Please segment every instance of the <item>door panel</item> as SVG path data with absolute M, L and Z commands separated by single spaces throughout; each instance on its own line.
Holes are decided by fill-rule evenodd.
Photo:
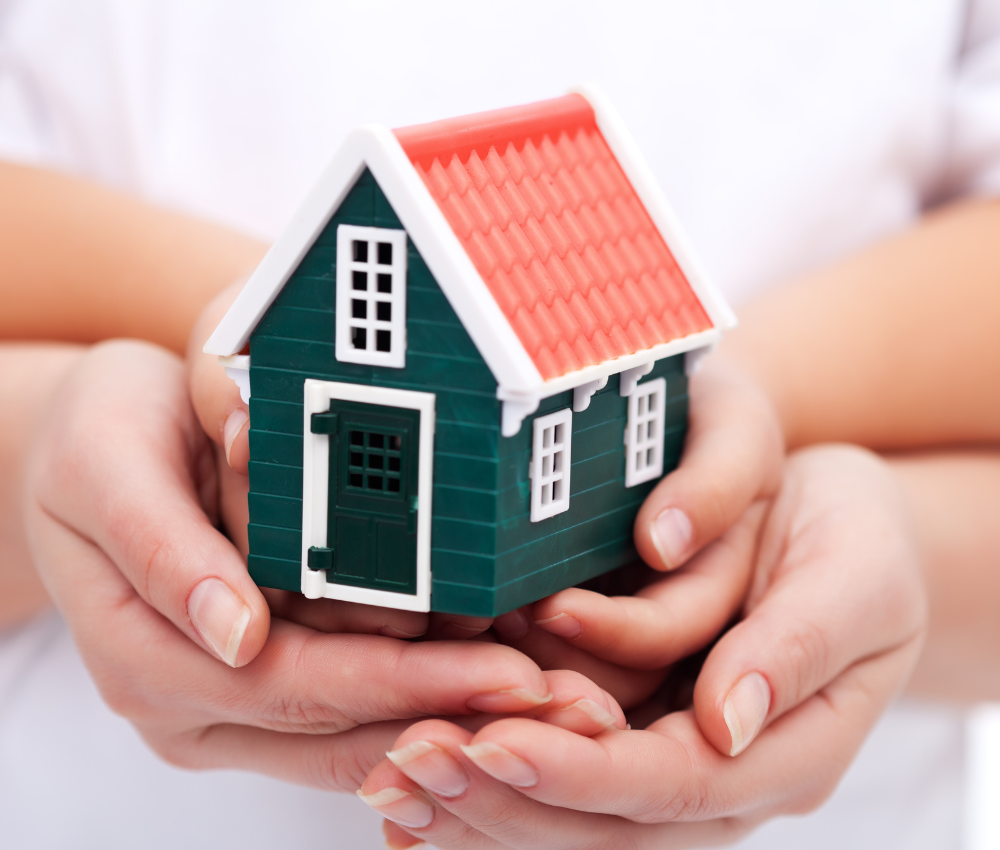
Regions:
M 329 412 L 335 416 L 335 433 L 331 433 L 328 506 L 328 547 L 333 548 L 334 570 L 327 573 L 327 580 L 355 586 L 412 594 L 416 593 L 416 499 L 418 487 L 420 411 L 332 399 Z

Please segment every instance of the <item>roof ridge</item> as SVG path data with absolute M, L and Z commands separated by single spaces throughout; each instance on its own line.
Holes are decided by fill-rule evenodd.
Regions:
M 539 143 L 545 134 L 558 135 L 558 131 L 583 128 L 597 130 L 596 118 L 592 105 L 581 95 L 576 93 L 520 106 L 509 107 L 400 128 L 392 130 L 410 161 L 421 165 L 425 170 L 430 168 L 434 158 L 443 151 L 457 154 L 462 161 L 466 161 L 473 148 L 488 150 L 493 145 L 514 143 L 520 149 L 528 138 Z

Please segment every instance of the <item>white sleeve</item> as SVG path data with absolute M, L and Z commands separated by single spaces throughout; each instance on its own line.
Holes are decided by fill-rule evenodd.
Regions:
M 116 32 L 121 12 L 114 3 L 70 0 L 0 0 L 0 157 L 57 168 L 120 185 L 128 180 L 131 160 L 122 92 L 122 81 Z
M 1000 195 L 1000 0 L 969 0 L 964 38 L 957 62 L 951 100 L 950 141 L 946 166 L 948 195 Z

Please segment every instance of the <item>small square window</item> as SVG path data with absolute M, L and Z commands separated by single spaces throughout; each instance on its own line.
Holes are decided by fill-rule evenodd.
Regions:
M 388 490 L 391 492 L 397 493 L 400 492 L 400 480 L 397 478 L 387 478 Z
M 361 271 L 352 271 L 352 286 L 354 290 L 363 291 L 367 291 L 367 283 L 368 277 L 367 272 Z
M 352 302 L 352 317 L 355 318 L 363 319 L 367 317 L 367 301 L 365 300 L 354 299 Z
M 572 409 L 566 408 L 555 413 L 536 418 L 533 423 L 532 454 L 529 471 L 531 487 L 530 522 L 537 522 L 568 510 L 569 504 L 571 457 L 570 434 L 572 426 Z
M 388 467 L 389 471 L 394 471 L 396 472 L 400 471 L 400 458 L 398 457 L 390 456 L 388 459 Z
M 350 466 L 361 467 L 363 464 L 363 454 L 356 452 L 350 452 Z
M 376 330 L 376 350 L 382 352 L 387 352 L 391 351 L 391 332 L 386 330 Z
M 359 473 L 350 473 L 349 480 L 350 486 L 357 487 L 363 487 L 363 476 Z
M 355 240 L 352 242 L 353 248 L 353 260 L 357 262 L 367 262 L 368 256 L 368 241 Z
M 392 265 L 393 247 L 391 243 L 379 242 L 378 245 L 378 264 L 383 265 Z
M 380 293 L 392 293 L 392 275 L 381 273 L 377 275 L 377 288 Z
M 368 478 L 368 488 L 374 490 L 383 491 L 383 476 L 369 475 Z
M 350 441 L 351 445 L 364 446 L 364 437 L 363 432 L 357 431 L 350 431 Z
M 367 334 L 365 328 L 353 327 L 355 328 L 351 328 L 351 341 L 353 348 L 361 350 L 366 350 Z
M 368 468 L 373 469 L 382 470 L 384 460 L 381 455 L 369 455 L 368 460 Z
M 391 302 L 379 301 L 381 302 L 377 302 L 377 314 L 376 316 L 379 321 L 390 322 L 392 314 L 392 307 Z

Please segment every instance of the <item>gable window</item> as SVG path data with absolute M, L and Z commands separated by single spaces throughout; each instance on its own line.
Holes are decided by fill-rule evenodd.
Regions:
M 626 455 L 626 472 L 625 487 L 631 487 L 658 478 L 663 474 L 663 452 L 665 417 L 666 383 L 664 378 L 659 378 L 636 386 L 628 398 L 628 415 L 624 439 Z
M 567 408 L 551 414 L 536 418 L 533 423 L 532 455 L 529 470 L 531 485 L 530 522 L 536 522 L 569 510 L 570 483 L 572 411 Z
M 407 239 L 405 231 L 340 224 L 337 230 L 336 320 L 336 356 L 338 361 L 401 368 L 405 366 L 406 338 L 406 269 Z

